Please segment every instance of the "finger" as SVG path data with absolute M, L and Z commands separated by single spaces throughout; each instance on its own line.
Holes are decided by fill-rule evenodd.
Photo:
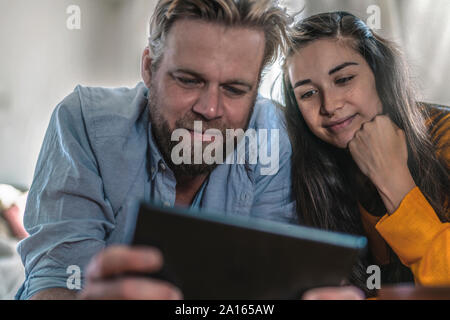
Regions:
M 377 115 L 375 116 L 369 120 L 362 122 L 360 127 L 355 133 L 354 135 L 355 137 L 358 132 L 367 132 L 375 122 L 376 120 L 380 115 Z
M 374 118 L 369 121 L 364 122 L 362 123 L 360 129 L 356 132 L 361 132 L 367 130 L 367 127 L 374 122 Z
M 350 154 L 355 163 L 359 168 L 362 173 L 366 174 L 367 171 L 366 166 L 363 159 L 365 159 L 364 158 L 360 150 L 354 147 L 350 149 Z
M 373 119 L 372 117 L 372 121 L 376 120 L 377 119 L 389 119 L 390 121 L 390 117 L 386 114 L 380 114 L 382 113 L 375 115 Z
M 170 283 L 154 279 L 140 278 L 136 277 L 134 278 L 116 279 L 107 281 L 97 282 L 93 282 L 87 285 L 85 289 L 80 293 L 79 298 L 81 299 L 94 300 L 179 300 L 183 298 L 181 291 Z
M 381 125 L 385 125 L 390 124 L 392 127 L 397 129 L 398 127 L 391 119 L 388 115 L 379 115 L 376 117 L 376 121 L 380 123 Z
M 349 144 L 348 149 L 350 154 L 352 158 L 359 168 L 362 173 L 366 175 L 369 173 L 367 160 L 367 156 L 370 152 L 367 141 L 363 140 L 358 134 Z
M 381 114 L 377 114 L 374 116 L 369 120 L 362 123 L 362 126 L 366 125 L 364 124 L 373 123 L 375 122 L 382 117 L 385 117 L 385 115 Z
M 142 272 L 149 273 L 159 271 L 163 264 L 163 257 L 158 249 L 149 247 L 138 247 L 112 246 L 99 253 L 91 262 L 87 268 L 86 275 L 89 280 L 93 280 L 110 277 L 127 272 Z
M 357 143 L 353 140 L 355 139 L 353 136 L 353 139 L 349 141 L 348 145 L 347 143 L 347 148 L 351 154 L 353 154 L 355 147 L 355 143 Z
M 377 115 L 369 121 L 363 124 L 366 125 L 367 123 L 367 126 L 364 126 L 367 128 L 366 131 L 369 132 L 378 128 L 382 127 L 386 122 L 386 120 L 390 122 L 390 118 L 388 116 L 381 114 L 379 114 Z
M 362 300 L 365 298 L 363 292 L 359 289 L 355 287 L 351 286 L 350 287 L 326 288 L 313 289 L 308 291 L 303 295 L 302 299 L 305 300 Z
M 352 139 L 348 142 L 347 147 L 351 154 L 355 151 L 357 143 L 356 138 L 356 134 L 355 134 Z
M 364 136 L 365 134 L 361 131 L 357 131 L 354 136 L 352 140 L 348 143 L 349 150 L 353 155 L 356 151 L 360 150 L 363 145 Z
M 358 142 L 356 141 L 358 137 L 361 133 L 363 129 L 363 125 L 366 123 L 363 123 L 360 128 L 361 129 L 356 130 L 354 134 L 353 135 L 352 139 L 347 143 L 347 148 L 349 148 L 351 143 L 355 144 Z

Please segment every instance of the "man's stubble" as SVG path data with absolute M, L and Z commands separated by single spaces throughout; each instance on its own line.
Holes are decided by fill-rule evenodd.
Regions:
M 183 176 L 191 177 L 201 175 L 207 175 L 213 171 L 219 164 L 215 163 L 211 164 L 207 164 L 203 162 L 199 164 L 194 163 L 193 159 L 194 155 L 193 145 L 191 148 L 191 164 L 184 163 L 175 165 L 171 159 L 173 148 L 181 141 L 171 141 L 172 132 L 176 129 L 182 128 L 193 129 L 194 121 L 201 121 L 204 130 L 211 129 L 217 129 L 222 133 L 222 137 L 226 137 L 226 129 L 238 129 L 240 128 L 227 128 L 221 119 L 209 121 L 189 110 L 180 118 L 175 121 L 175 128 L 171 130 L 168 122 L 161 113 L 163 107 L 156 88 L 157 86 L 152 82 L 148 92 L 148 97 L 149 119 L 152 129 L 152 133 L 155 138 L 156 143 L 166 163 L 174 173 L 176 177 Z M 256 91 L 251 101 L 249 112 L 245 127 L 241 129 L 247 130 L 253 112 L 257 97 Z M 223 144 L 223 159 L 226 159 L 226 142 L 225 138 Z M 202 149 L 202 153 L 208 144 L 213 142 L 203 142 Z M 235 138 L 234 145 L 235 150 L 237 142 Z

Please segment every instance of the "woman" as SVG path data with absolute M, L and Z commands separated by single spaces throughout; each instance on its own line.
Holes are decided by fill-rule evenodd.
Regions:
M 450 285 L 450 218 L 449 199 L 450 139 L 448 110 L 423 107 L 416 102 L 401 55 L 393 44 L 372 32 L 361 20 L 345 11 L 315 15 L 300 22 L 291 31 L 291 41 L 284 65 L 283 90 L 285 100 L 287 125 L 293 147 L 293 184 L 299 218 L 307 224 L 329 230 L 366 235 L 369 241 L 369 251 L 359 260 L 349 280 L 369 295 L 375 294 L 367 289 L 367 266 L 380 265 L 383 284 L 413 281 L 426 285 Z

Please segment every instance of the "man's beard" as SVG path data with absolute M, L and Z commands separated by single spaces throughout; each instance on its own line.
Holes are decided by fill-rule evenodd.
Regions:
M 223 153 L 222 158 L 224 162 L 227 156 L 226 151 L 226 140 L 227 138 L 226 129 L 240 129 L 247 130 L 257 97 L 256 92 L 253 98 L 249 111 L 248 117 L 244 128 L 227 128 L 226 124 L 220 119 L 209 121 L 204 120 L 201 115 L 197 115 L 190 110 L 180 118 L 175 121 L 175 129 L 171 129 L 167 120 L 163 116 L 161 111 L 164 106 L 158 105 L 159 98 L 155 84 L 149 88 L 148 99 L 148 105 L 152 132 L 155 138 L 158 147 L 166 163 L 170 168 L 174 172 L 175 176 L 185 176 L 192 177 L 200 175 L 206 175 L 212 172 L 218 165 L 218 163 L 209 164 L 205 163 L 202 156 L 202 163 L 194 163 L 194 151 L 193 142 L 191 138 L 191 159 L 190 163 L 174 164 L 172 160 L 172 149 L 180 143 L 180 141 L 171 141 L 172 132 L 177 129 L 183 129 L 194 130 L 194 121 L 201 121 L 203 132 L 209 129 L 214 129 L 219 130 L 224 138 L 222 147 Z M 202 141 L 202 155 L 206 147 L 213 142 Z M 234 137 L 233 140 L 234 151 L 237 145 L 237 141 Z

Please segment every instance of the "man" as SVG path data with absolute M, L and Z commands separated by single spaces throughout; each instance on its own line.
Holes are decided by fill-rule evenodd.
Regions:
M 157 249 L 116 246 L 130 241 L 140 200 L 155 201 L 167 206 L 205 208 L 213 212 L 250 216 L 289 222 L 295 221 L 290 185 L 290 145 L 285 132 L 280 130 L 276 146 L 279 162 L 276 174 L 261 174 L 262 163 L 227 163 L 219 164 L 175 162 L 173 151 L 176 146 L 172 139 L 175 130 L 184 130 L 193 141 L 194 147 L 182 150 L 188 160 L 196 155 L 195 143 L 205 152 L 210 141 L 222 141 L 225 145 L 231 139 L 219 140 L 228 129 L 281 129 L 277 109 L 272 103 L 259 97 L 257 93 L 262 71 L 274 58 L 284 33 L 285 14 L 266 0 L 160 0 L 156 7 L 151 26 L 149 48 L 145 49 L 142 59 L 142 82 L 133 89 L 76 88 L 54 111 L 39 157 L 25 215 L 25 225 L 31 236 L 20 243 L 18 249 L 26 269 L 26 280 L 16 296 L 21 299 L 60 299 L 77 297 L 77 292 L 66 288 L 70 271 L 80 267 L 86 284 L 78 297 L 97 299 L 167 299 L 183 297 L 181 292 L 168 283 L 152 279 L 118 276 L 125 273 L 158 271 L 164 262 Z M 224 158 L 234 157 L 236 149 L 224 153 Z

